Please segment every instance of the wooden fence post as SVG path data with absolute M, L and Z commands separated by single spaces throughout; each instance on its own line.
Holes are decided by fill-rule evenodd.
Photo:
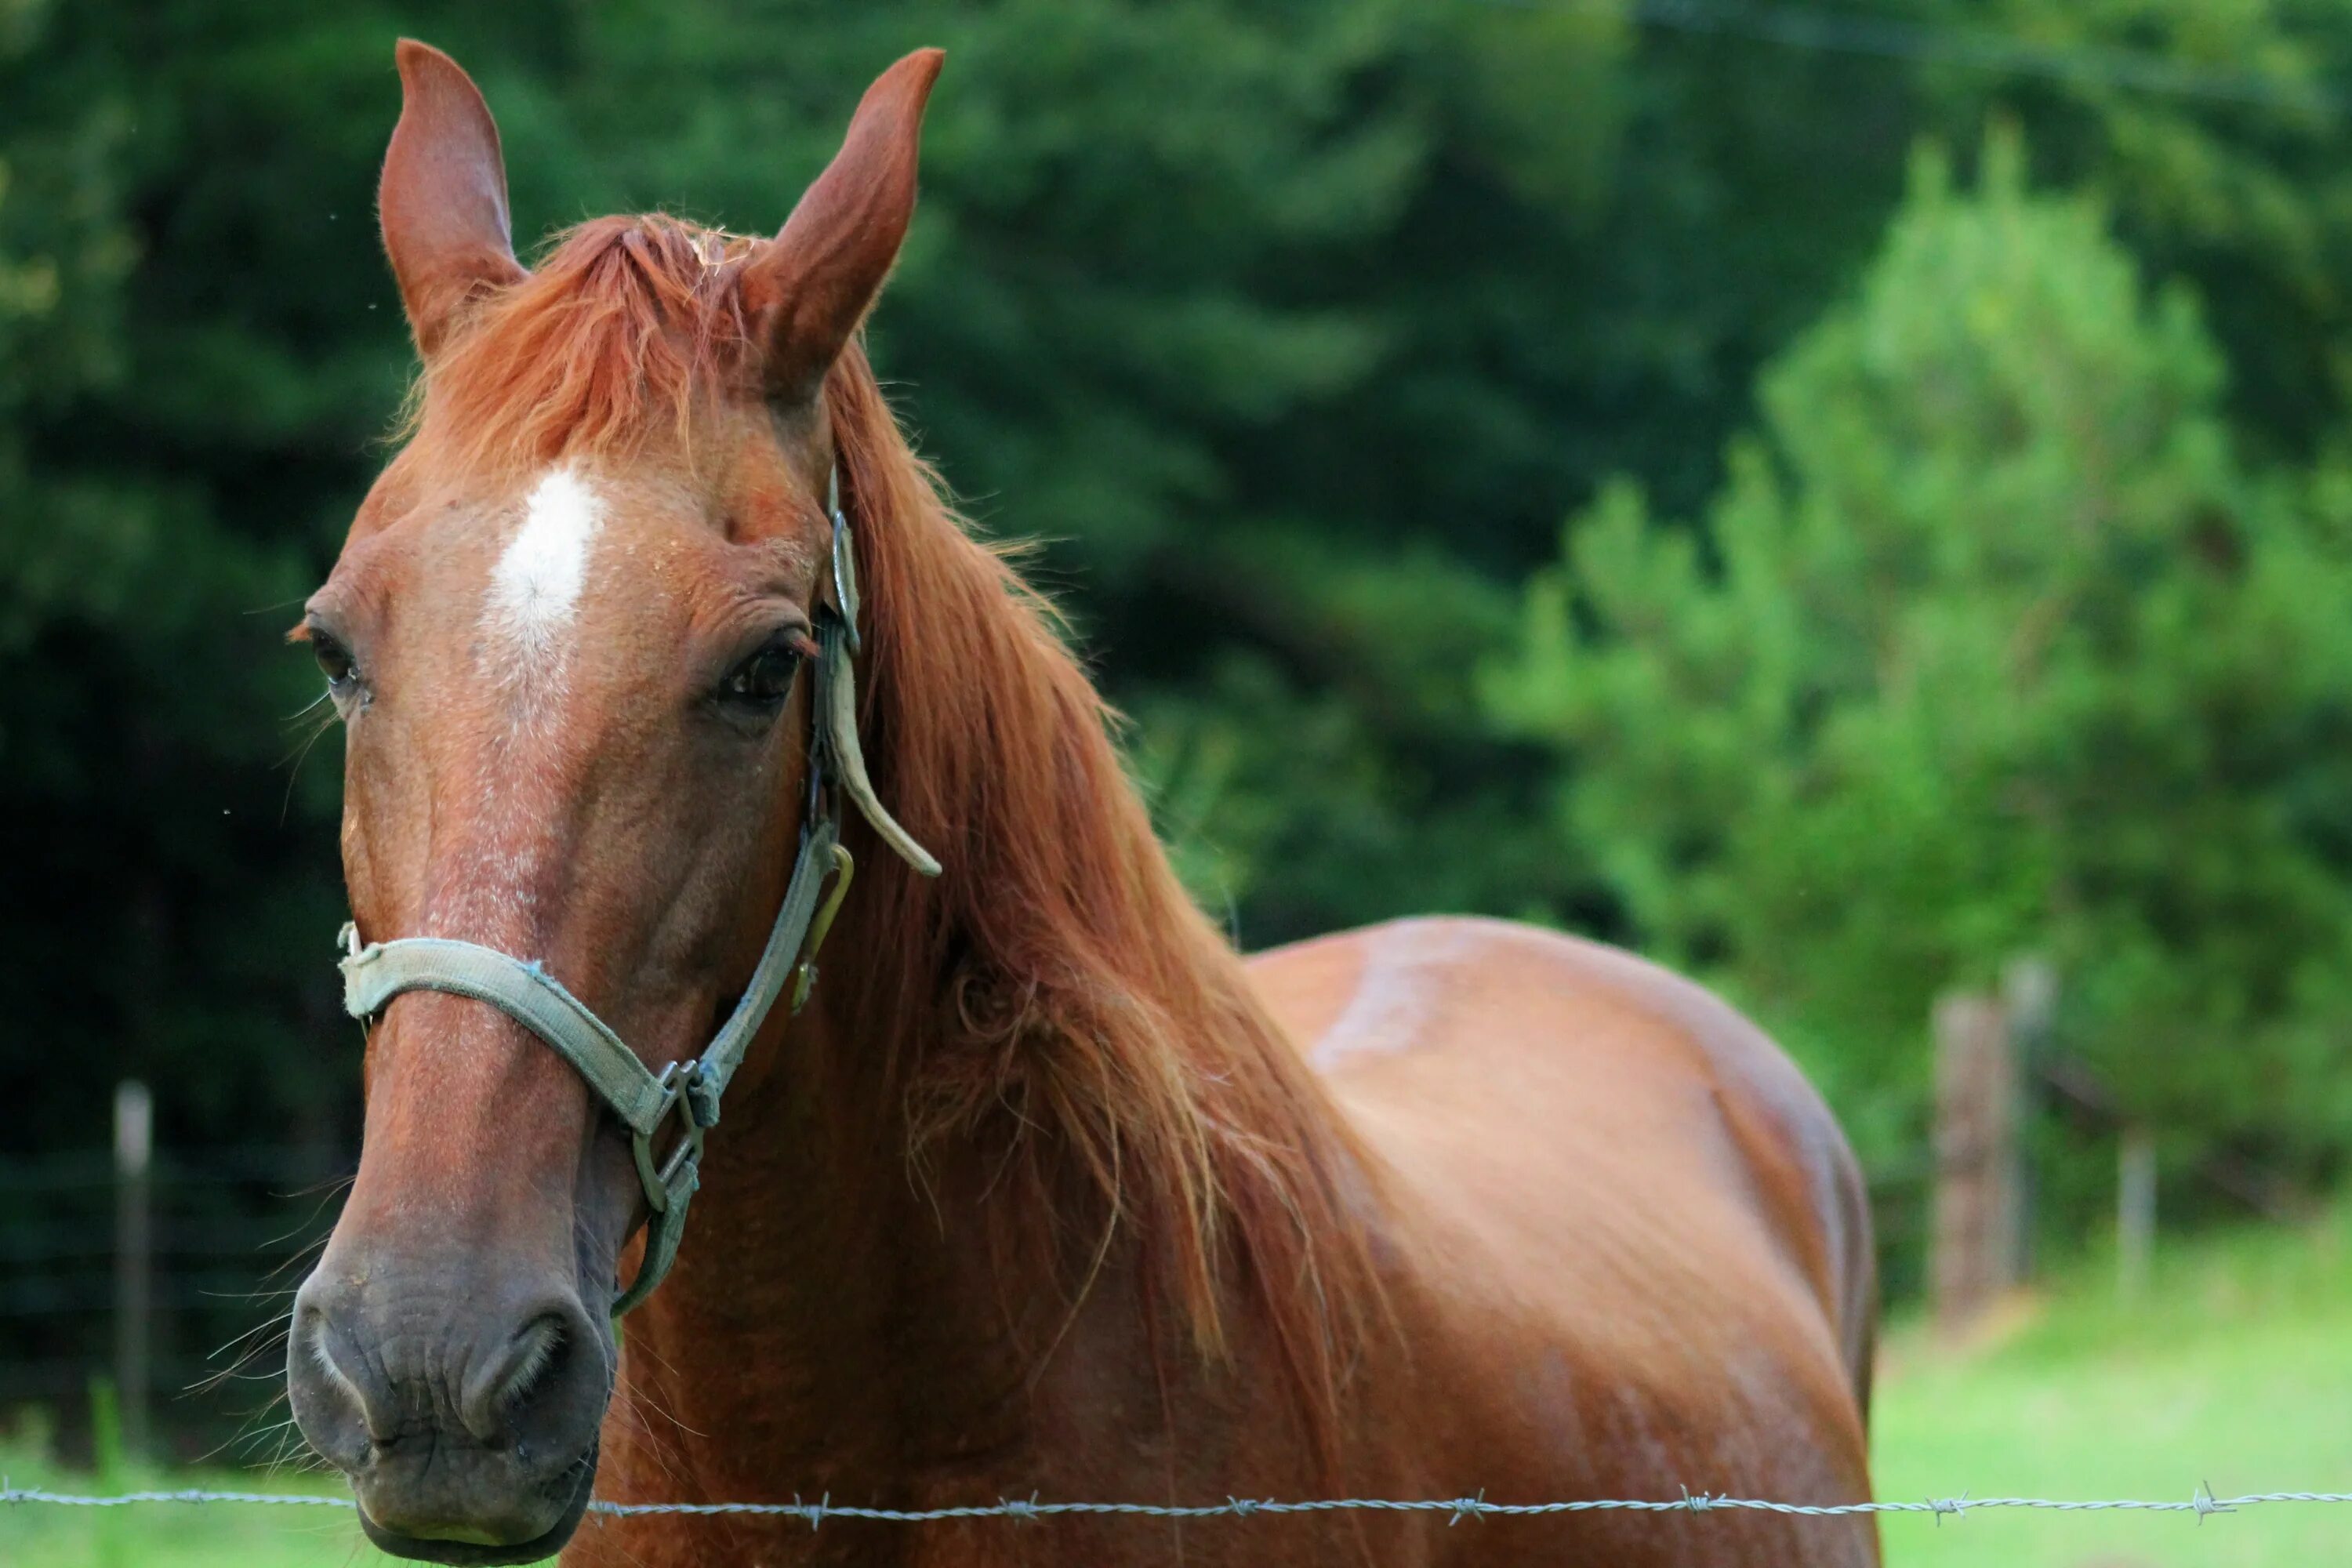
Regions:
M 2025 953 L 2011 960 L 2003 969 L 2001 991 L 2008 1016 L 2016 1098 L 2012 1100 L 2015 1181 L 2010 1221 L 2011 1281 L 2020 1283 L 2033 1277 L 2036 1266 L 2036 1241 L 2033 1221 L 2043 1176 L 2029 1134 L 2039 1084 L 2053 1055 L 2059 983 L 2056 966 L 2040 954 Z
M 134 1460 L 145 1458 L 149 1434 L 148 1404 L 152 1329 L 152 1271 L 150 1187 L 152 1147 L 152 1105 L 149 1089 L 140 1080 L 125 1080 L 117 1085 L 114 1101 L 114 1157 L 116 1190 L 114 1368 L 123 1449 Z
M 2020 1183 L 2016 1112 L 2017 1073 L 2007 1010 L 2000 1000 L 1979 993 L 1953 993 L 1939 998 L 1935 1008 L 1935 1190 L 1930 1283 L 1937 1323 L 1947 1333 L 1962 1332 L 2017 1278 Z

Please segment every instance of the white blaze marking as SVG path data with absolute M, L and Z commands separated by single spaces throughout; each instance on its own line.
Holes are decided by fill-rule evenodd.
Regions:
M 572 621 L 583 585 L 590 547 L 602 521 L 603 501 L 572 467 L 551 468 L 540 479 L 527 500 L 525 520 L 493 569 L 488 605 L 489 618 L 525 657 L 542 657 L 552 650 L 557 635 Z
M 480 616 L 482 636 L 476 651 L 479 674 L 499 702 L 503 724 L 492 733 L 478 765 L 479 818 L 467 874 L 434 920 L 436 932 L 498 943 L 520 919 L 527 921 L 537 903 L 536 878 L 549 851 L 547 825 L 555 818 L 549 795 L 560 770 L 553 750 L 565 704 L 572 649 L 565 634 L 575 619 L 588 573 L 590 553 L 605 512 L 604 500 L 578 468 L 568 463 L 541 473 L 523 503 L 523 517 L 492 567 Z

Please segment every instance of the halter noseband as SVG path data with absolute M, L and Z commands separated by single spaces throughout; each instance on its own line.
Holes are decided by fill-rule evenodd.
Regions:
M 698 1058 L 672 1062 L 656 1075 L 610 1027 L 541 965 L 470 942 L 410 937 L 360 946 L 354 923 L 343 926 L 344 1005 L 365 1024 L 404 991 L 431 990 L 486 1002 L 512 1017 L 566 1059 L 631 1133 L 634 1159 L 651 1214 L 645 1258 L 636 1277 L 611 1309 L 616 1319 L 646 1299 L 675 1261 L 708 1128 L 716 1124 L 724 1089 L 790 982 L 790 1013 L 803 1005 L 816 975 L 815 956 L 851 880 L 855 862 L 840 841 L 841 801 L 845 795 L 885 843 L 924 876 L 939 875 L 940 865 L 890 816 L 872 790 L 856 732 L 853 656 L 859 648 L 858 596 L 850 530 L 839 506 L 837 469 L 829 484 L 833 592 L 814 607 L 820 656 L 812 667 L 812 733 L 808 754 L 808 798 L 796 859 L 776 921 L 748 986 L 730 1016 Z M 678 1139 L 666 1161 L 656 1158 L 654 1142 L 673 1110 L 684 1107 Z

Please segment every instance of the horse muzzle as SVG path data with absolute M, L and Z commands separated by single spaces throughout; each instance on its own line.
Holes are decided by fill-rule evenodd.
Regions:
M 398 1556 L 454 1564 L 523 1563 L 551 1555 L 568 1540 L 589 1504 L 596 1468 L 598 1428 L 612 1390 L 613 1338 L 568 1288 L 489 1290 L 404 1287 L 383 1270 L 341 1265 L 331 1255 L 298 1292 L 289 1346 L 289 1382 L 295 1418 L 310 1446 L 349 1478 L 366 1534 L 377 1546 Z

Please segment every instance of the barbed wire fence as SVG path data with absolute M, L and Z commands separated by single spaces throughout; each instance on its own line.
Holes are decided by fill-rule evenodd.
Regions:
M 1596 1499 L 1511 1503 L 1488 1500 L 1484 1495 L 1446 1499 L 1377 1499 L 1284 1500 L 1228 1498 L 1221 1502 L 1194 1505 L 1003 1499 L 991 1504 L 904 1509 L 800 1500 L 772 1503 L 590 1502 L 587 1512 L 597 1517 L 757 1516 L 800 1520 L 814 1530 L 829 1520 L 916 1523 L 994 1519 L 1034 1521 L 1070 1516 L 1116 1516 L 1193 1520 L 1356 1512 L 1448 1515 L 1448 1522 L 1604 1512 L 1691 1514 L 1752 1512 L 1809 1518 L 1927 1514 L 1937 1521 L 1990 1510 L 2192 1514 L 2200 1521 L 2265 1505 L 2352 1503 L 2352 1492 L 2280 1491 L 2219 1497 L 2201 1483 L 2189 1499 L 2072 1500 L 1966 1495 L 1922 1500 L 1810 1504 L 1685 1491 L 1676 1500 Z M 186 1489 L 86 1495 L 12 1487 L 0 1477 L 0 1505 L 110 1509 L 142 1504 L 239 1504 L 355 1510 L 352 1499 L 328 1495 Z

